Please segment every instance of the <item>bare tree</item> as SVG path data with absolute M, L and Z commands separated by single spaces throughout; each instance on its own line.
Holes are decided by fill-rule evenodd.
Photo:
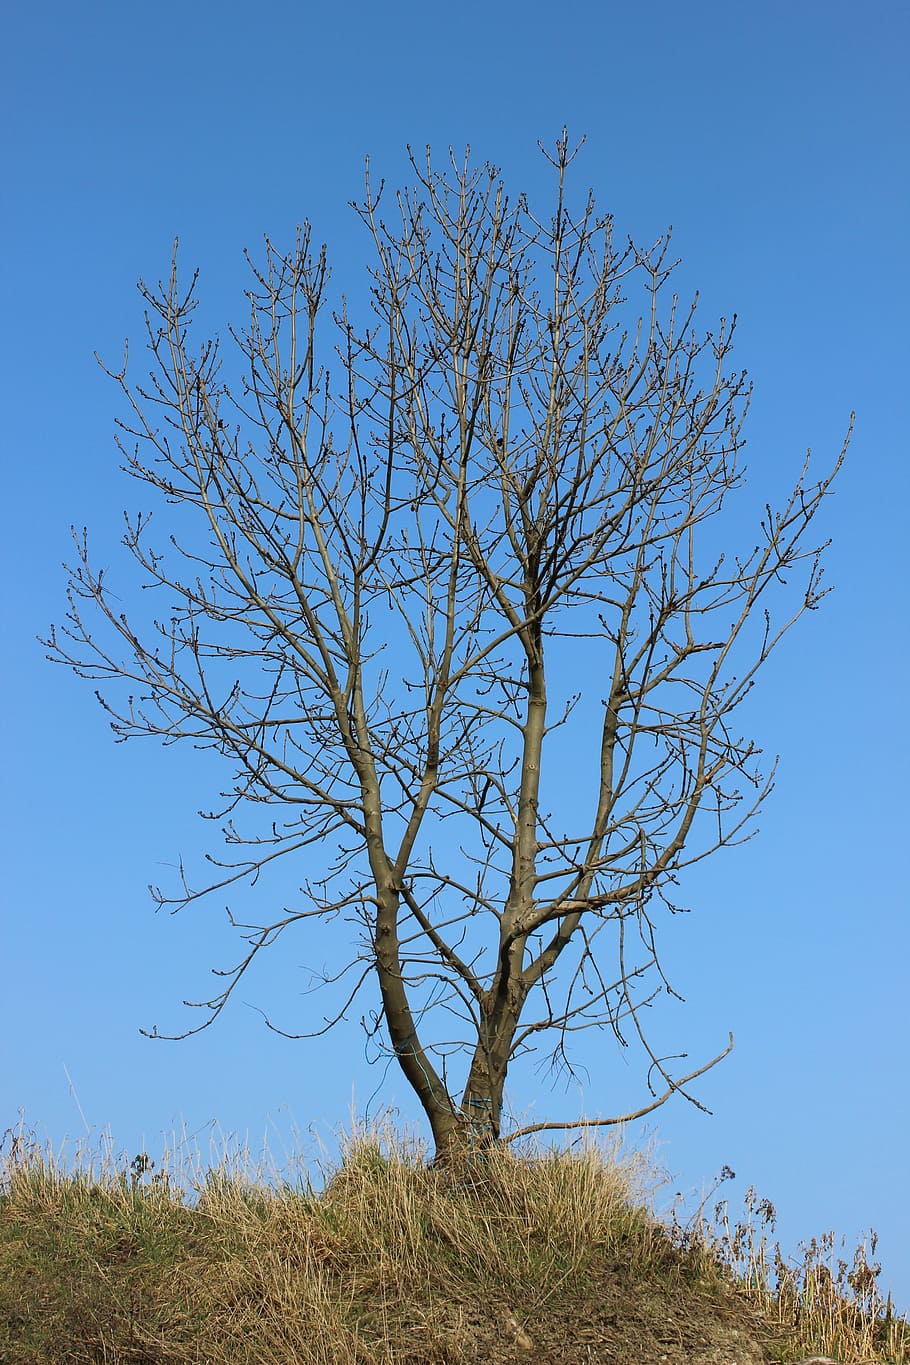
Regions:
M 668 243 L 617 246 L 591 195 L 572 213 L 565 187 L 573 152 L 564 134 L 552 156 L 556 202 L 550 219 L 535 218 L 524 195 L 511 203 L 494 168 L 451 161 L 443 173 L 412 158 L 415 186 L 395 196 L 388 222 L 368 173 L 360 216 L 372 239 L 370 325 L 325 308 L 330 269 L 305 225 L 287 254 L 269 243 L 253 277 L 247 330 L 230 333 L 242 359 L 240 382 L 227 380 L 217 339 L 190 346 L 196 285 L 142 285 L 153 368 L 145 388 L 115 375 L 132 408 L 120 442 L 128 472 L 173 505 L 184 533 L 153 546 L 147 517 L 127 518 L 124 542 L 163 604 L 160 620 L 131 623 L 77 534 L 67 625 L 48 639 L 51 657 L 119 690 L 101 697 L 119 739 L 147 734 L 213 748 L 233 765 L 220 811 L 227 846 L 211 885 L 155 896 L 172 907 L 249 879 L 280 857 L 300 866 L 301 903 L 240 927 L 246 947 L 213 998 L 198 1003 L 208 1027 L 261 951 L 313 917 L 348 916 L 358 927 L 358 945 L 334 981 L 346 984 L 336 1020 L 364 986 L 377 985 L 381 1005 L 364 1024 L 396 1059 L 430 1121 L 439 1160 L 453 1161 L 473 1144 L 519 1136 L 500 1132 L 509 1063 L 541 1042 L 569 1067 L 572 1033 L 594 1025 L 640 1039 L 649 1060 L 647 1113 L 719 1060 L 680 1077 L 646 1038 L 641 1009 L 665 984 L 658 961 L 656 922 L 686 866 L 747 834 L 770 784 L 733 715 L 783 633 L 823 596 L 818 548 L 805 535 L 844 456 L 816 483 L 805 468 L 780 511 L 766 510 L 756 546 L 741 556 L 722 551 L 724 501 L 737 486 L 748 381 L 727 369 L 736 321 L 697 336 L 692 306 L 667 297 Z M 239 831 L 234 813 L 256 802 L 277 809 L 275 818 Z M 795 570 L 800 586 L 779 591 Z

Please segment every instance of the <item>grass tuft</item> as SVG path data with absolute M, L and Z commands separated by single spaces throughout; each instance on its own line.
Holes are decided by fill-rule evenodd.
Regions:
M 897 1365 L 910 1361 L 910 1328 L 905 1317 L 895 1313 L 890 1295 L 882 1295 L 878 1281 L 882 1268 L 876 1260 L 877 1234 L 871 1229 L 849 1253 L 845 1239 L 838 1240 L 832 1230 L 801 1244 L 799 1260 L 786 1260 L 774 1238 L 777 1216 L 774 1204 L 750 1188 L 744 1198 L 744 1215 L 733 1221 L 727 1200 L 717 1202 L 710 1222 L 699 1215 L 693 1227 L 677 1241 L 697 1246 L 708 1263 L 717 1265 L 732 1286 L 790 1334 L 788 1360 L 815 1353 L 850 1362 L 892 1362 Z
M 342 1135 L 340 1162 L 322 1168 L 323 1188 L 317 1192 L 307 1176 L 286 1178 L 238 1147 L 208 1166 L 179 1143 L 155 1166 L 146 1153 L 115 1162 L 109 1149 L 66 1161 L 19 1131 L 7 1134 L 0 1166 L 0 1359 L 10 1365 L 85 1365 L 113 1361 L 144 1365 L 289 1365 L 476 1365 L 515 1362 L 673 1361 L 677 1365 L 732 1359 L 747 1365 L 827 1353 L 841 1360 L 910 1365 L 908 1325 L 879 1294 L 874 1233 L 844 1260 L 830 1235 L 805 1245 L 800 1265 L 785 1262 L 773 1238 L 774 1207 L 749 1192 L 744 1218 L 735 1223 L 722 1200 L 710 1224 L 701 1211 L 688 1227 L 662 1224 L 649 1209 L 656 1179 L 645 1155 L 592 1141 L 569 1153 L 550 1149 L 496 1150 L 457 1181 L 429 1167 L 423 1144 L 380 1123 Z

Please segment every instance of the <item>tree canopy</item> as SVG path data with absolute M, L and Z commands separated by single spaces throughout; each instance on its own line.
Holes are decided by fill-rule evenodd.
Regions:
M 158 537 L 147 514 L 127 519 L 124 542 L 160 605 L 156 620 L 125 612 L 78 534 L 67 622 L 49 638 L 50 655 L 96 681 L 116 735 L 184 739 L 222 754 L 230 773 L 215 818 L 225 835 L 211 882 L 156 891 L 160 903 L 177 906 L 257 877 L 275 859 L 293 859 L 299 903 L 262 907 L 256 924 L 230 911 L 246 946 L 201 1008 L 201 1028 L 214 1021 L 257 956 L 320 916 L 352 922 L 351 958 L 338 966 L 339 1019 L 367 989 L 375 1007 L 363 1023 L 397 1061 L 425 1111 L 441 1158 L 502 1133 L 503 1092 L 510 1064 L 539 1045 L 569 1067 L 574 1032 L 598 1026 L 644 1046 L 650 1091 L 640 1113 L 681 1092 L 716 1059 L 682 1076 L 650 1045 L 641 1010 L 663 988 L 657 932 L 687 866 L 746 835 L 772 781 L 735 714 L 782 635 L 823 597 L 820 544 L 809 531 L 845 453 L 818 479 L 804 463 L 793 487 L 741 552 L 726 544 L 728 502 L 739 486 L 748 379 L 730 366 L 736 318 L 700 333 L 695 308 L 672 292 L 668 234 L 647 247 L 619 241 L 590 194 L 575 210 L 566 186 L 575 151 L 563 135 L 551 155 L 555 198 L 548 216 L 536 216 L 525 196 L 510 199 L 494 166 L 412 159 L 413 186 L 390 196 L 368 176 L 359 214 L 371 241 L 370 317 L 329 305 L 329 258 L 305 224 L 288 252 L 269 242 L 252 271 L 247 325 L 231 332 L 229 361 L 217 337 L 194 342 L 197 277 L 184 289 L 176 273 L 144 294 L 152 370 L 142 384 L 113 371 L 130 407 L 119 440 L 127 471 L 178 519 Z

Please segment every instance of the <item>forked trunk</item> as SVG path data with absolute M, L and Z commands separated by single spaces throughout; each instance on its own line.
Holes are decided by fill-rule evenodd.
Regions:
M 448 1115 L 444 1120 L 433 1125 L 435 1151 L 431 1166 L 442 1171 L 455 1180 L 460 1180 L 478 1172 L 488 1153 L 499 1140 L 486 1125 L 479 1129 L 467 1114 L 457 1111 Z
M 458 1110 L 441 1111 L 429 1116 L 435 1144 L 434 1166 L 447 1170 L 459 1178 L 478 1163 L 484 1160 L 487 1152 L 499 1142 L 502 1100 L 505 1075 L 491 1079 L 487 1066 L 479 1065 L 476 1057 Z

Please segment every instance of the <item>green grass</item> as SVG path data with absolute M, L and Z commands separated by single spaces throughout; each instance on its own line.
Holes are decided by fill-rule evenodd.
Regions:
M 649 1210 L 655 1176 L 645 1156 L 591 1143 L 575 1153 L 496 1151 L 459 1185 L 427 1167 L 425 1149 L 388 1128 L 373 1128 L 345 1137 L 338 1167 L 326 1168 L 320 1192 L 307 1180 L 284 1180 L 238 1151 L 212 1168 L 165 1152 L 159 1171 L 143 1153 L 129 1163 L 83 1154 L 68 1164 L 18 1133 L 8 1135 L 0 1180 L 0 1360 L 7 1365 L 244 1363 L 338 1365 L 478 1365 L 516 1361 L 613 1362 L 793 1361 L 814 1352 L 842 1360 L 910 1365 L 910 1331 L 878 1294 L 873 1241 L 841 1263 L 831 1236 L 807 1244 L 801 1265 L 786 1263 L 772 1242 L 774 1210 L 752 1195 L 738 1224 L 721 1202 L 710 1225 L 700 1214 L 689 1227 L 661 1223 Z

